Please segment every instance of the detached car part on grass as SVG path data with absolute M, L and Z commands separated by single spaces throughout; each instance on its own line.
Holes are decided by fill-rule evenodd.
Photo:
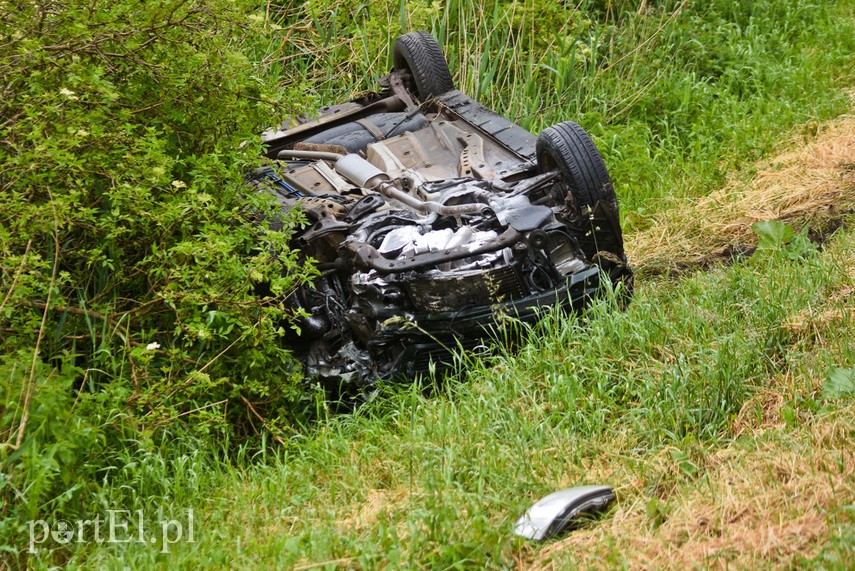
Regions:
M 394 44 L 394 70 L 379 81 L 381 89 L 351 102 L 324 108 L 317 119 L 287 123 L 262 135 L 272 166 L 259 169 L 250 177 L 254 184 L 275 193 L 283 209 L 302 208 L 311 223 L 297 238 L 294 246 L 317 262 L 321 275 L 312 286 L 301 287 L 288 301 L 312 315 L 301 323 L 301 335 L 289 340 L 310 378 L 330 387 L 361 391 L 378 379 L 427 371 L 430 363 L 448 361 L 450 349 L 477 347 L 497 311 L 525 320 L 535 319 L 539 307 L 556 305 L 578 310 L 601 289 L 601 273 L 630 292 L 632 275 L 626 261 L 615 192 L 601 156 L 585 130 L 570 121 L 546 129 L 537 137 L 456 90 L 442 51 L 430 33 L 419 31 L 400 36 Z
M 536 503 L 521 517 L 513 524 L 513 533 L 524 538 L 539 541 L 555 538 L 603 512 L 616 497 L 611 487 L 600 485 L 587 485 L 558 491 L 545 496 Z

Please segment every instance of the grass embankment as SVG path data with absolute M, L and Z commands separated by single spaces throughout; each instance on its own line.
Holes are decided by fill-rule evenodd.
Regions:
M 815 127 L 814 135 L 793 149 L 766 161 L 752 169 L 757 172 L 749 185 L 733 179 L 721 189 L 698 199 L 684 201 L 676 207 L 664 209 L 636 223 L 645 228 L 634 233 L 627 242 L 628 252 L 639 275 L 673 273 L 752 252 L 756 239 L 751 227 L 753 223 L 773 220 L 789 222 L 800 228 L 807 228 L 816 242 L 821 242 L 840 225 L 845 217 L 855 212 L 855 198 L 851 189 L 855 183 L 855 169 L 852 162 L 855 145 L 855 122 L 850 114 L 837 121 Z
M 823 388 L 834 369 L 855 369 L 855 347 L 851 342 L 855 312 L 855 235 L 841 228 L 820 249 L 796 252 L 786 245 L 732 265 L 642 284 L 631 306 L 621 313 L 604 300 L 580 319 L 548 314 L 521 350 L 487 359 L 465 358 L 456 377 L 426 393 L 414 387 L 388 396 L 352 415 L 330 418 L 312 435 L 284 450 L 266 449 L 238 470 L 213 463 L 207 454 L 187 456 L 177 471 L 173 501 L 196 508 L 198 543 L 176 545 L 167 560 L 171 566 L 414 568 L 541 568 L 637 566 L 822 566 L 844 569 L 853 556 L 855 474 L 855 402 Z M 558 542 L 538 545 L 511 538 L 510 524 L 536 499 L 555 489 L 588 483 L 609 483 L 620 498 L 607 516 Z M 855 202 L 855 146 L 822 162 L 822 149 L 839 148 L 836 136 L 852 131 L 850 117 L 801 150 L 793 150 L 772 161 L 773 165 L 795 156 L 816 158 L 812 168 L 834 173 L 811 193 Z M 727 187 L 736 202 L 762 203 L 772 179 L 775 187 L 801 183 L 785 169 L 759 172 L 751 184 Z M 132 565 L 151 563 L 163 556 L 132 543 L 122 555 Z M 128 464 L 130 473 L 163 470 L 154 456 Z M 164 490 L 143 488 L 155 507 Z M 749 223 L 740 216 L 731 221 L 746 237 Z M 93 561 L 112 560 L 116 553 L 98 552 Z M 679 234 L 681 229 L 663 226 L 661 232 Z
M 851 223 L 853 147 L 851 118 L 827 122 L 850 111 L 855 29 L 852 2 L 649 3 L 588 2 L 578 10 L 542 2 L 498 3 L 485 15 L 468 2 L 406 3 L 373 7 L 346 0 L 332 7 L 310 2 L 284 17 L 282 77 L 309 79 L 320 102 L 339 100 L 342 92 L 388 70 L 388 45 L 400 28 L 431 28 L 439 34 L 461 88 L 536 132 L 551 123 L 573 118 L 591 131 L 607 160 L 622 202 L 628 248 L 641 271 L 636 298 L 625 312 L 602 300 L 581 318 L 547 314 L 522 347 L 487 358 L 461 356 L 460 371 L 440 386 L 393 387 L 354 415 L 334 416 L 318 403 L 319 422 L 280 446 L 267 436 L 240 446 L 188 430 L 198 410 L 153 433 L 133 433 L 103 461 L 92 509 L 144 510 L 147 520 L 165 517 L 186 521 L 186 509 L 195 510 L 195 542 L 98 544 L 45 545 L 24 564 L 70 561 L 71 567 L 266 568 L 509 568 L 722 565 L 760 567 L 813 564 L 844 568 L 853 558 L 853 427 L 855 404 L 823 388 L 831 374 L 846 376 L 855 366 L 852 338 L 855 267 Z M 594 482 L 614 485 L 619 500 L 604 518 L 558 542 L 540 545 L 512 539 L 509 526 L 536 498 L 561 487 Z M 757 255 L 724 265 L 714 263 L 756 246 L 750 223 L 777 218 L 827 231 L 840 219 L 844 225 L 817 250 L 798 240 L 773 242 Z M 221 412 L 215 403 L 204 413 L 213 418 Z

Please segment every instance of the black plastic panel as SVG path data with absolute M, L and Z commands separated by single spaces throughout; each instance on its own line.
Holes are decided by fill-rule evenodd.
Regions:
M 535 151 L 536 137 L 526 130 L 482 105 L 458 90 L 453 90 L 439 97 L 438 100 L 454 113 L 469 123 L 498 141 L 520 157 L 527 160 L 535 160 Z

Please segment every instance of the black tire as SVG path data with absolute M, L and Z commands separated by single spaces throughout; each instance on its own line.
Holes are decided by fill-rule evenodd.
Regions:
M 454 89 L 453 79 L 441 48 L 432 35 L 425 31 L 419 30 L 401 36 L 396 39 L 393 50 L 394 65 L 396 69 L 408 69 L 413 79 L 416 93 L 419 99 L 423 100 L 440 95 Z
M 616 197 L 613 185 L 601 155 L 587 132 L 579 125 L 570 120 L 544 129 L 537 138 L 536 147 L 537 164 L 540 172 L 548 172 L 557 169 L 568 186 L 579 211 L 587 206 L 593 207 L 600 201 L 612 202 L 617 209 Z
M 628 266 L 624 250 L 617 200 L 613 185 L 602 157 L 588 133 L 578 124 L 568 121 L 544 129 L 536 140 L 536 156 L 539 171 L 543 173 L 557 170 L 568 189 L 575 211 L 575 219 L 570 222 L 580 248 L 587 257 L 608 273 L 613 283 L 623 282 L 627 293 L 631 296 L 632 282 L 632 272 Z

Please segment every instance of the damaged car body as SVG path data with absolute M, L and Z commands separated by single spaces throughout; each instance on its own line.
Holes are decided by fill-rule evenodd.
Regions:
M 288 341 L 306 369 L 307 377 L 328 387 L 362 391 L 378 379 L 413 375 L 447 361 L 451 350 L 479 345 L 498 312 L 532 321 L 541 307 L 559 305 L 576 311 L 600 291 L 604 278 L 630 292 L 632 274 L 625 257 L 616 197 L 603 160 L 587 133 L 575 122 L 560 123 L 535 136 L 455 89 L 443 52 L 430 34 L 420 31 L 399 36 L 394 45 L 394 70 L 380 80 L 380 89 L 353 101 L 321 109 L 319 118 L 289 122 L 262 135 L 271 164 L 252 173 L 252 183 L 275 194 L 283 209 L 302 208 L 310 223 L 296 236 L 294 246 L 306 257 L 315 260 L 321 276 L 289 296 L 288 303 L 311 314 L 300 323 L 300 336 Z

